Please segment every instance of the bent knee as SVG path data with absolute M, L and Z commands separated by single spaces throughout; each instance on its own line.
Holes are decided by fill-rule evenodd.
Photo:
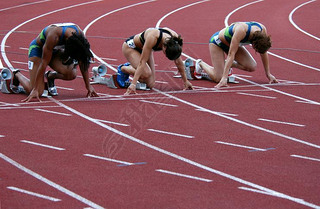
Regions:
M 147 83 L 147 85 L 151 90 L 155 85 L 155 81 Z
M 249 65 L 245 66 L 245 70 L 249 72 L 254 72 L 255 71 L 257 67 L 257 63 L 255 62 L 251 63 Z
M 246 71 L 253 72 L 256 70 L 257 66 L 255 65 L 256 66 L 252 66 L 246 69 L 248 70 Z
M 76 79 L 77 75 L 76 72 L 72 72 L 74 71 L 67 73 L 63 75 L 63 80 L 72 80 Z

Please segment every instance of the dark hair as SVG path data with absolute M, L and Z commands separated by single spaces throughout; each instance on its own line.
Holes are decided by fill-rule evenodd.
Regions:
M 167 58 L 171 60 L 174 60 L 179 58 L 182 52 L 183 39 L 182 39 L 180 35 L 177 37 L 171 36 L 171 37 L 166 39 L 164 43 L 165 48 L 166 46 L 165 53 Z
M 88 41 L 84 36 L 83 34 L 72 33 L 72 37 L 71 35 L 66 41 L 65 46 L 65 56 L 71 57 L 71 58 L 81 62 L 81 63 L 78 64 L 82 64 L 85 70 L 87 70 L 89 66 L 91 58 L 93 57 L 93 55 L 90 50 L 90 45 Z
M 271 36 L 268 36 L 260 31 L 255 31 L 257 32 L 254 32 L 252 37 L 251 40 L 252 48 L 253 46 L 254 50 L 261 54 L 263 54 L 269 50 L 272 45 L 271 38 Z

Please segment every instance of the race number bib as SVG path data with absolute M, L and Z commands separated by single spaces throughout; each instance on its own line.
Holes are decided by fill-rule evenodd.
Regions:
M 30 70 L 34 69 L 33 68 L 34 63 L 32 61 L 28 61 L 28 69 Z
M 127 41 L 127 45 L 131 48 L 134 48 L 132 49 L 136 48 L 135 43 L 134 45 L 134 41 L 135 40 L 131 39 Z
M 219 35 L 218 35 L 214 36 L 214 38 L 215 42 L 219 45 L 221 42 L 220 38 L 219 40 Z

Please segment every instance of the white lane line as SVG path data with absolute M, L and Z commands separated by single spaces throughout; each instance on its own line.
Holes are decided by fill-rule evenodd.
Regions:
M 27 62 L 13 61 L 11 62 L 17 64 L 27 65 L 28 63 Z
M 300 204 L 315 208 L 319 207 L 319 206 L 293 197 L 259 185 L 242 179 L 220 171 L 206 166 L 191 160 L 172 153 L 160 148 L 147 143 L 141 140 L 130 135 L 126 134 L 111 127 L 102 123 L 98 122 L 86 115 L 52 98 L 48 98 L 50 99 L 66 109 L 89 121 L 98 125 L 117 134 L 137 143 L 159 152 L 177 159 L 189 164 L 190 164 L 208 171 L 232 180 L 263 191 L 273 193 L 277 197 L 283 198 Z M 288 136 L 278 133 L 271 132 L 273 134 L 283 137 L 287 138 Z M 193 105 L 197 108 L 203 108 L 188 102 L 182 100 L 182 102 L 186 102 L 188 104 Z M 259 129 L 270 133 L 269 130 L 263 129 L 264 128 L 253 126 Z M 220 116 L 226 119 L 233 120 L 225 116 Z M 169 97 L 172 96 L 165 93 L 161 93 Z M 101 60 L 103 62 L 100 58 L 94 55 L 97 60 Z M 295 138 L 289 137 L 290 140 L 296 140 Z M 246 125 L 251 125 L 244 122 L 240 121 Z M 112 66 L 111 67 L 112 70 L 117 71 Z M 181 101 L 176 97 L 172 97 L 179 101 Z M 215 114 L 219 116 L 219 114 Z M 301 142 L 300 140 L 297 142 Z M 109 63 L 104 63 L 107 64 Z M 239 120 L 234 120 L 237 121 Z
M 95 22 L 96 22 L 101 19 L 104 18 L 104 17 L 117 12 L 123 10 L 133 7 L 148 3 L 157 1 L 155 0 L 149 0 L 147 1 L 141 2 L 134 4 L 130 5 L 120 8 L 114 10 L 103 15 L 102 15 L 99 17 L 90 22 L 84 29 L 83 31 L 85 35 L 87 31 Z M 99 59 L 101 60 L 100 56 Z
M 237 94 L 249 96 L 257 97 L 271 99 L 275 99 L 278 97 L 267 96 L 255 94 L 245 93 L 241 92 L 237 92 Z
M 304 101 L 299 100 L 295 100 L 295 102 L 299 103 L 310 104 L 314 104 L 312 105 L 316 104 L 314 102 Z
M 198 86 L 193 85 L 193 88 L 196 90 L 206 90 L 210 89 L 210 90 L 213 88 L 210 88 Z
M 19 104 L 9 103 L 4 102 L 0 102 L 0 106 L 12 106 L 19 107 L 20 105 Z M 1 68 L 1 67 L 0 66 L 0 68 Z
M 149 0 L 147 1 L 141 2 L 127 6 L 117 9 L 102 15 L 101 16 L 97 18 L 92 21 L 84 28 L 83 33 L 86 34 L 88 29 L 96 22 L 101 19 L 107 16 L 120 11 L 133 7 L 149 3 L 157 1 L 155 0 Z M 101 63 L 103 63 L 112 70 L 116 72 L 117 70 L 110 64 L 105 62 L 98 56 L 92 51 L 91 51 L 95 59 L 96 59 Z
M 271 192 L 267 192 L 259 190 L 246 187 L 238 187 L 238 188 L 243 190 L 252 192 L 256 193 L 265 194 L 263 195 L 268 195 L 276 197 L 278 197 L 278 194 Z M 293 201 L 298 202 L 302 202 L 305 200 L 298 198 L 293 198 Z M 315 205 L 311 206 L 308 207 L 311 207 L 319 209 L 319 207 Z M 282 195 L 281 198 L 283 198 Z
M 168 82 L 164 81 L 154 81 L 157 83 L 164 84 L 168 84 Z
M 0 9 L 0 12 L 12 9 L 21 7 L 25 6 L 34 5 L 32 4 L 37 4 L 50 1 L 52 0 L 44 0 L 42 1 L 35 2 L 29 3 L 27 3 L 19 5 L 6 8 L 2 9 Z
M 73 116 L 70 114 L 63 113 L 52 111 L 41 109 L 35 109 L 35 110 L 44 112 L 54 114 L 66 116 Z
M 257 184 L 253 183 L 232 175 L 223 172 L 201 164 L 168 151 L 160 148 L 151 144 L 145 142 L 139 139 L 118 130 L 107 125 L 97 121 L 90 117 L 58 101 L 53 98 L 49 98 L 49 99 L 62 107 L 87 120 L 93 123 L 128 139 L 141 145 L 149 148 L 161 153 L 179 160 L 186 163 L 208 171 L 216 174 L 226 178 L 257 189 L 267 192 L 272 193 L 277 197 L 282 198 L 304 205 L 315 208 L 318 208 L 319 206 L 309 202 L 302 200 L 298 200 L 293 197 Z M 230 119 L 226 116 L 221 116 L 228 119 Z M 172 97 L 177 99 L 178 101 L 179 99 L 175 97 Z M 183 102 L 187 103 L 186 101 L 182 100 Z M 198 109 L 202 107 L 197 106 Z M 169 98 L 172 95 L 168 95 Z M 284 136 L 281 133 L 280 136 Z M 195 106 L 197 105 L 192 104 Z
M 21 140 L 21 142 L 30 144 L 38 146 L 52 149 L 62 151 L 66 149 L 58 147 L 57 147 L 49 145 L 39 143 L 26 140 Z
M 170 12 L 165 15 L 160 19 L 159 20 L 156 25 L 156 28 L 159 28 L 162 21 L 170 15 L 176 12 L 189 7 L 199 4 L 210 1 L 211 0 L 203 0 L 201 1 L 195 2 L 179 8 Z
M 163 99 L 167 99 L 167 97 L 151 97 L 145 98 L 141 97 L 137 98 L 131 97 L 132 98 L 128 97 L 121 97 L 124 95 L 115 96 L 113 94 L 111 98 L 107 98 L 97 99 L 100 100 L 110 100 L 114 101 L 119 100 L 148 100 L 146 99 L 150 100 Z M 142 94 L 147 96 L 151 94 L 146 93 L 144 94 Z M 115 98 L 112 98 L 113 97 Z
M 109 61 L 118 61 L 118 59 L 110 58 L 105 58 L 101 57 L 101 59 Z
M 239 115 L 237 114 L 229 113 L 221 112 L 216 112 L 216 113 L 228 116 L 234 116 L 235 117 Z M 208 112 L 206 109 L 194 109 L 197 111 Z
M 313 0 L 306 2 L 298 6 L 293 10 L 291 12 L 289 15 L 289 20 L 292 25 L 298 30 L 307 35 L 319 41 L 320 41 L 320 38 L 317 37 L 303 30 L 297 25 L 295 23 L 292 18 L 293 15 L 295 11 L 304 6 L 308 4 L 316 1 L 317 0 Z
M 286 80 L 282 79 L 278 79 L 278 80 L 280 83 L 281 84 L 292 84 L 303 85 L 307 85 L 307 83 L 295 81 Z
M 320 163 L 320 159 L 308 157 L 299 155 L 291 155 L 289 156 L 294 157 L 304 159 L 316 161 L 319 161 Z
M 104 208 L 89 200 L 69 190 L 38 174 L 20 164 L 8 157 L 1 153 L 0 154 L 0 158 L 1 158 L 10 164 L 19 169 L 32 176 L 37 179 L 54 188 L 73 198 L 78 200 L 85 204 L 92 207 L 96 209 L 104 209 Z
M 217 143 L 231 146 L 244 148 L 252 150 L 261 151 L 267 151 L 267 149 L 263 149 L 249 146 L 242 145 L 231 143 L 224 142 L 220 141 L 215 141 L 215 143 Z
M 268 55 L 269 54 L 276 57 L 286 61 L 290 62 L 294 64 L 299 65 L 303 67 L 318 71 L 319 73 L 320 71 L 320 69 L 315 67 L 310 66 L 305 64 L 300 63 L 296 61 L 291 60 L 287 58 L 281 56 L 268 51 Z
M 109 124 L 112 124 L 120 126 L 125 126 L 126 127 L 131 125 L 120 123 L 109 121 L 104 120 L 96 119 L 97 121 Z
M 8 189 L 19 192 L 33 196 L 48 200 L 55 202 L 61 201 L 61 199 L 59 199 L 52 197 L 37 193 L 26 190 L 11 186 L 7 187 L 7 189 Z
M 0 138 L 4 138 L 5 136 L 4 135 L 0 135 Z
M 244 77 L 248 78 L 252 78 L 254 76 L 249 75 L 239 74 L 232 74 L 235 76 Z
M 301 127 L 305 127 L 305 125 L 293 123 L 280 121 L 272 120 L 268 119 L 258 118 L 258 120 L 263 121 L 274 123 L 282 124 L 294 126 Z
M 240 189 L 247 191 L 258 193 L 266 195 L 274 196 L 275 197 L 279 197 L 278 194 L 277 194 L 273 192 L 267 192 L 259 190 L 246 187 L 237 187 Z M 292 200 L 296 202 L 304 202 L 304 200 L 299 198 L 293 198 Z M 308 207 L 311 207 L 319 209 L 319 207 L 315 205 L 312 205 Z M 285 198 L 281 196 L 279 196 L 282 198 Z
M 240 189 L 253 192 L 267 195 L 272 195 L 272 193 L 266 192 L 259 190 L 246 187 L 237 187 Z
M 193 136 L 186 135 L 170 132 L 160 130 L 152 129 L 146 129 L 153 132 L 155 132 L 165 134 L 171 135 L 178 136 L 186 138 L 196 138 Z
M 164 173 L 177 176 L 182 177 L 188 178 L 200 181 L 208 182 L 212 182 L 212 180 L 207 179 L 194 176 L 183 174 L 179 173 L 166 170 L 160 169 L 156 169 L 157 173 L 158 172 Z
M 90 154 L 85 154 L 83 155 L 89 157 L 93 158 L 107 161 L 114 162 L 126 165 L 134 165 L 134 163 L 131 163 L 123 161 L 113 159 L 99 156 L 94 155 Z
M 304 64 L 288 59 L 276 54 L 272 53 L 268 51 L 268 55 L 269 54 L 276 57 L 292 63 L 305 67 L 311 69 L 318 71 L 320 71 L 320 69 L 310 66 Z M 257 0 L 259 1 L 255 1 L 244 5 L 234 10 L 226 16 L 225 21 L 225 26 L 228 26 L 228 22 L 231 15 L 240 9 L 241 9 L 252 4 L 261 2 L 264 0 Z M 235 78 L 240 78 L 238 77 L 237 77 Z
M 228 115 L 221 114 L 215 111 L 210 110 L 200 106 L 187 101 L 174 96 L 158 90 L 159 89 L 153 89 L 158 92 L 159 92 L 168 97 L 176 100 L 180 102 L 193 107 L 197 109 L 204 109 L 204 111 L 214 115 L 219 116 L 221 117 L 249 127 L 274 135 L 296 142 L 309 146 L 319 149 L 320 149 L 320 145 L 314 144 L 297 138 L 293 137 L 277 132 L 249 123 L 246 122 L 232 117 L 226 116 Z
M 224 23 L 227 28 L 228 25 L 228 21 L 229 23 L 230 16 L 239 10 L 250 5 L 264 1 L 262 0 L 258 0 L 256 1 L 255 1 L 245 4 L 244 5 L 237 8 L 228 14 L 225 19 Z
M 1 45 L 1 54 L 5 63 L 6 63 L 7 67 L 11 69 L 12 70 L 14 70 L 14 68 L 12 64 L 10 62 L 6 54 L 5 48 L 6 42 L 9 36 L 16 30 L 22 26 L 26 24 L 35 20 L 51 14 L 66 10 L 80 6 L 87 5 L 87 4 L 96 3 L 101 1 L 103 0 L 93 0 L 95 1 L 86 2 L 74 5 L 73 5 L 52 11 L 38 16 L 30 19 L 20 24 L 14 28 L 9 31 L 4 37 L 2 40 Z
M 299 100 L 307 102 L 311 104 L 318 105 L 320 105 L 320 103 L 315 101 L 310 100 L 302 97 L 298 96 L 288 93 L 272 88 L 268 86 L 259 84 L 255 82 L 254 82 L 243 78 L 237 77 L 236 78 L 244 81 L 259 87 L 267 89 L 271 91 L 277 92 L 277 93 L 291 97 L 295 98 Z
M 8 104 L 8 106 L 1 106 L 0 104 L 0 110 L 13 109 L 31 109 L 46 108 L 58 108 L 56 107 L 61 108 L 58 106 L 19 106 L 19 104 Z M 12 105 L 11 107 L 9 106 Z
M 225 24 L 226 28 L 228 26 L 228 22 L 231 15 L 237 11 L 249 5 L 256 3 L 262 2 L 264 0 L 257 0 L 259 1 L 255 1 L 244 5 L 234 10 L 226 16 L 225 20 Z M 270 52 L 267 53 L 269 54 L 279 58 L 293 63 L 296 64 L 309 68 L 315 70 L 320 71 L 320 69 L 306 65 L 302 64 L 286 58 L 280 56 Z
M 156 102 L 144 100 L 138 100 L 141 102 L 153 104 L 165 106 L 176 107 L 178 107 L 178 105 L 174 105 L 165 103 Z
M 156 25 L 156 28 L 160 27 L 161 22 L 170 15 L 183 9 L 199 4 L 211 1 L 209 0 L 203 0 L 201 1 L 195 2 L 179 8 L 170 12 L 165 15 L 160 19 L 159 20 Z M 182 53 L 182 55 L 195 61 L 197 60 L 189 56 L 184 53 Z
M 71 91 L 75 90 L 74 89 L 65 87 L 57 86 L 56 87 L 57 89 L 61 89 Z M 81 76 L 81 78 L 82 78 L 82 77 Z

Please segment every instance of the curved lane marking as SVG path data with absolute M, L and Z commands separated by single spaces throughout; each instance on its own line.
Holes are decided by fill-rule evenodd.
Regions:
M 306 2 L 300 5 L 293 10 L 291 12 L 289 15 L 289 20 L 292 25 L 298 30 L 307 35 L 319 41 L 320 41 L 320 38 L 313 35 L 303 30 L 294 22 L 292 17 L 293 17 L 294 12 L 300 8 L 308 4 L 316 1 L 317 0 L 312 0 L 307 2 Z

